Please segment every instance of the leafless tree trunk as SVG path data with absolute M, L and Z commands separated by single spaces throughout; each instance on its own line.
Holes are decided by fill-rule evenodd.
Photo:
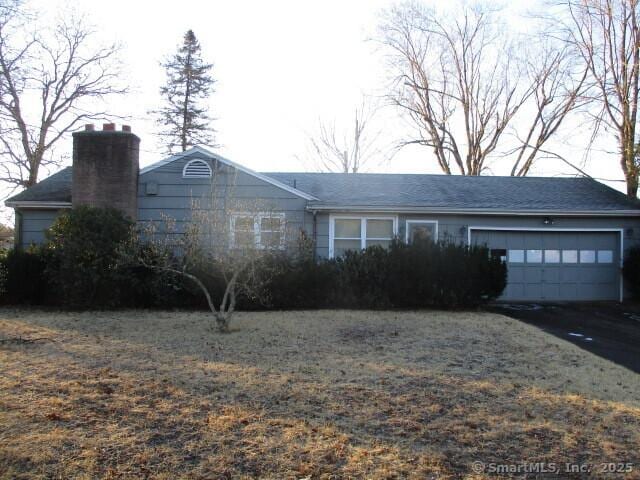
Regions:
M 106 118 L 108 112 L 94 111 L 90 113 L 83 109 L 85 101 L 92 101 L 90 108 L 95 109 L 96 100 L 101 100 L 113 94 L 123 94 L 127 89 L 120 86 L 119 70 L 117 61 L 118 47 L 114 45 L 103 47 L 95 46 L 93 34 L 78 18 L 67 18 L 51 28 L 42 28 L 32 34 L 25 33 L 34 19 L 28 16 L 20 9 L 20 2 L 3 0 L 0 4 L 0 169 L 0 180 L 16 187 L 26 188 L 36 183 L 41 167 L 57 163 L 52 154 L 53 148 L 58 141 L 84 121 Z
M 310 155 L 314 167 L 322 171 L 348 173 L 358 173 L 376 160 L 382 162 L 389 157 L 387 149 L 381 143 L 381 131 L 375 129 L 373 123 L 378 109 L 364 96 L 360 104 L 355 108 L 351 127 L 347 130 L 340 132 L 335 123 L 329 124 L 320 120 L 317 135 L 309 137 L 310 149 Z
M 567 24 L 571 44 L 577 47 L 588 69 L 594 86 L 590 91 L 591 97 L 599 107 L 596 117 L 598 127 L 602 124 L 608 130 L 614 132 L 617 140 L 620 154 L 620 164 L 626 180 L 628 197 L 637 198 L 640 167 L 636 154 L 636 125 L 638 118 L 638 101 L 640 93 L 640 34 L 638 0 L 566 0 L 570 18 Z

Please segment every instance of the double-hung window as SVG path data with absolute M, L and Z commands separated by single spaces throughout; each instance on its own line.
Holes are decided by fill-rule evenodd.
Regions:
M 349 250 L 360 250 L 375 245 L 379 245 L 385 248 L 389 246 L 397 231 L 397 219 L 394 217 L 371 217 L 342 216 L 338 217 L 331 217 L 330 222 L 330 257 L 337 257 L 342 255 Z
M 284 213 L 260 213 L 256 214 L 244 213 L 236 213 L 231 215 L 230 222 L 230 244 L 232 248 L 284 249 L 285 245 L 285 217 Z

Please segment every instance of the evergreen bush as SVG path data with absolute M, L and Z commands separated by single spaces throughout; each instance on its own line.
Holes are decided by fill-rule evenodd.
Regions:
M 626 287 L 629 291 L 634 299 L 639 300 L 640 298 L 640 246 L 636 246 L 629 250 L 623 262 L 623 275 Z

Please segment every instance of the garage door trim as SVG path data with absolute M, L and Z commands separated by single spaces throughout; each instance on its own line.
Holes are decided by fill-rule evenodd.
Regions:
M 467 244 L 471 245 L 472 230 L 483 231 L 510 231 L 533 232 L 614 232 L 619 234 L 620 247 L 619 264 L 620 269 L 619 278 L 619 301 L 623 302 L 623 291 L 624 293 L 622 270 L 624 254 L 624 228 L 546 228 L 524 227 L 503 227 L 481 226 L 467 226 Z

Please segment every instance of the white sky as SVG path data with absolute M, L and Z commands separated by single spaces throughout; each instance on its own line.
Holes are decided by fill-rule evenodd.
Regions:
M 147 113 L 161 102 L 158 91 L 165 78 L 159 63 L 165 56 L 175 52 L 186 30 L 193 29 L 201 43 L 205 60 L 214 63 L 213 75 L 217 80 L 216 91 L 210 101 L 211 114 L 217 118 L 219 153 L 258 171 L 300 171 L 309 167 L 300 158 L 305 156 L 307 135 L 315 130 L 319 118 L 347 123 L 362 94 L 379 95 L 384 93 L 388 77 L 377 44 L 369 39 L 374 36 L 381 9 L 392 3 L 385 0 L 262 1 L 254 0 L 181 1 L 119 0 L 87 1 L 78 0 L 72 3 L 97 29 L 99 38 L 106 42 L 117 40 L 123 44 L 123 57 L 132 91 L 128 96 L 112 103 L 111 110 L 117 114 L 129 115 L 133 131 L 141 137 L 141 166 L 164 158 L 164 151 L 153 135 L 156 127 Z M 370 166 L 368 171 L 391 172 L 440 173 L 430 152 L 422 147 L 402 150 L 387 164 Z M 579 164 L 588 136 L 584 131 L 568 125 L 564 134 L 554 145 L 563 153 Z M 596 150 L 585 168 L 591 175 L 613 179 L 623 178 L 615 156 Z M 406 128 L 393 110 L 383 110 L 378 119 L 389 141 L 397 140 Z M 46 17 L 69 5 L 65 0 L 34 0 L 30 3 Z M 541 160 L 533 173 L 539 175 L 555 175 L 573 172 L 552 160 Z M 511 17 L 531 2 L 518 1 L 510 4 Z M 492 170 L 496 174 L 507 174 L 506 165 L 497 162 Z M 603 138 L 602 144 L 615 151 L 614 137 Z M 60 148 L 71 148 L 69 137 Z M 623 183 L 609 183 L 622 190 Z

